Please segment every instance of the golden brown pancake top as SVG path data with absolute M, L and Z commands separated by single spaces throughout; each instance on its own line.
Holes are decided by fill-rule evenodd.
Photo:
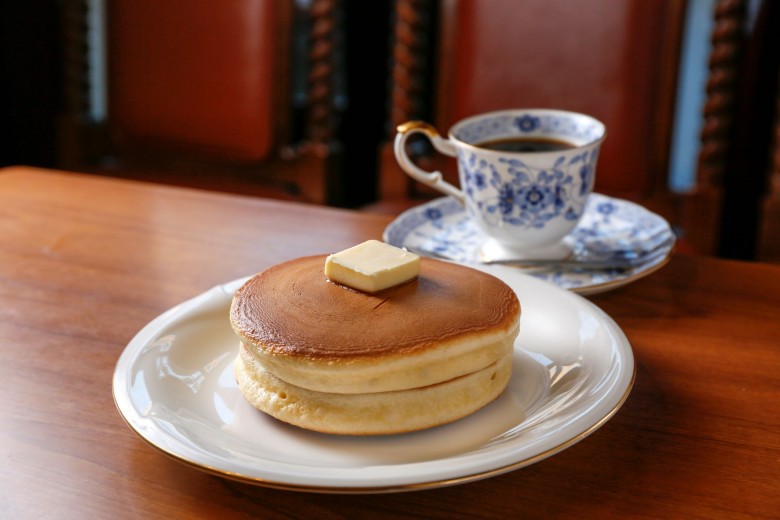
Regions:
M 494 330 L 508 330 L 514 327 L 519 317 L 519 302 L 513 290 L 498 278 L 471 268 L 422 257 L 419 277 L 413 281 L 372 294 L 364 293 L 329 281 L 323 272 L 326 255 L 300 258 L 274 266 L 252 278 L 236 291 L 231 309 L 231 321 L 236 332 L 271 353 L 293 357 L 320 359 L 334 358 L 343 359 L 390 355 L 430 348 L 448 340 L 455 340 Z

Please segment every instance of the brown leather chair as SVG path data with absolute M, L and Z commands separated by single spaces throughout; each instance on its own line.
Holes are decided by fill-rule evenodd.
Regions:
M 394 55 L 391 127 L 410 119 L 430 120 L 442 133 L 464 116 L 502 108 L 542 107 L 566 109 L 591 114 L 606 123 L 608 134 L 599 159 L 596 188 L 598 192 L 638 202 L 666 217 L 675 227 L 683 226 L 685 196 L 672 193 L 668 186 L 668 172 L 685 4 L 683 0 L 652 1 L 638 0 L 592 0 L 573 2 L 566 0 L 399 0 Z M 396 165 L 389 144 L 382 150 L 381 196 L 384 201 L 426 197 L 432 194 L 406 177 Z M 418 159 L 427 169 L 440 168 L 451 183 L 458 180 L 454 161 L 423 151 Z M 708 236 L 696 241 L 703 252 L 712 252 L 718 223 L 713 220 L 697 229 Z
M 318 203 L 339 203 L 339 152 L 336 131 L 339 114 L 334 101 L 336 80 L 335 1 L 315 0 L 305 7 L 290 1 L 250 0 L 165 0 L 114 0 L 106 3 L 105 19 L 107 51 L 108 116 L 104 121 L 90 121 L 88 96 L 91 86 L 85 63 L 86 31 L 89 3 L 77 0 L 65 0 L 66 47 L 70 48 L 66 86 L 70 100 L 63 126 L 63 167 L 205 187 L 264 194 Z

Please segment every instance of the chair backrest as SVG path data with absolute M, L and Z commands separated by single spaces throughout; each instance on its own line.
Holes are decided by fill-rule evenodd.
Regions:
M 680 198 L 669 190 L 668 173 L 685 9 L 685 1 L 589 0 L 574 2 L 567 0 L 440 0 L 436 2 L 400 1 L 399 5 L 394 74 L 393 126 L 407 119 L 428 119 L 443 133 L 458 119 L 481 112 L 504 108 L 541 107 L 566 109 L 591 114 L 606 123 L 608 135 L 599 158 L 596 191 L 639 202 L 677 224 Z M 410 182 L 394 164 L 390 153 L 384 152 L 381 187 L 384 198 L 427 193 Z M 432 32 L 425 19 L 439 20 L 433 45 L 425 49 L 424 41 Z M 455 162 L 443 160 L 443 171 L 450 181 L 456 181 Z M 432 74 L 425 77 L 419 60 L 434 64 Z M 442 163 L 434 153 L 420 160 Z M 409 57 L 421 56 L 416 63 Z
M 660 171 L 665 169 L 671 131 L 681 17 L 680 2 L 663 2 L 596 0 L 577 2 L 577 10 L 569 0 L 502 0 L 487 2 L 476 0 L 459 0 L 452 11 L 445 15 L 442 34 L 453 46 L 442 64 L 438 81 L 449 86 L 437 98 L 437 122 L 445 127 L 462 118 L 479 112 L 508 107 L 552 107 L 588 113 L 606 124 L 609 134 L 599 158 L 597 189 L 625 195 L 646 197 L 656 186 Z
M 108 119 L 92 126 L 87 142 L 99 134 L 108 145 L 88 155 L 89 143 L 81 143 L 82 151 L 69 154 L 74 163 L 97 161 L 111 154 L 128 167 L 165 163 L 165 170 L 177 169 L 176 161 L 185 160 L 182 175 L 197 162 L 216 175 L 228 170 L 243 170 L 271 184 L 287 187 L 308 202 L 333 202 L 329 184 L 333 171 L 338 114 L 334 102 L 336 66 L 335 3 L 327 0 L 315 0 L 304 6 L 290 1 L 226 0 L 214 2 L 208 0 L 114 0 L 106 4 L 105 18 Z M 87 13 L 89 5 L 79 0 L 65 0 L 76 16 L 65 17 L 71 28 L 65 33 L 78 34 L 84 23 L 79 12 Z M 78 90 L 83 83 L 91 87 L 87 70 L 76 68 L 69 77 L 70 90 Z M 72 106 L 70 112 L 73 125 L 83 124 L 85 106 Z M 88 38 L 65 41 L 74 48 L 87 47 Z
M 286 122 L 274 102 L 287 96 L 286 75 L 280 75 L 282 81 L 274 81 L 274 73 L 287 64 L 288 47 L 289 13 L 276 9 L 272 3 L 259 0 L 230 0 L 216 4 L 199 0 L 120 0 L 109 3 L 107 32 L 109 55 L 108 62 L 110 121 L 113 130 L 123 146 L 180 150 L 227 160 L 260 161 L 268 157 Z

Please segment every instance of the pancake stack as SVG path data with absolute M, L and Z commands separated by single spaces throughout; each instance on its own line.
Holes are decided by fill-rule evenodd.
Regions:
M 282 421 L 311 430 L 333 434 L 368 435 L 403 433 L 445 424 L 471 414 L 499 396 L 511 376 L 513 344 L 518 333 L 520 308 L 516 293 L 501 280 L 472 268 L 422 257 L 419 276 L 412 281 L 369 294 L 329 281 L 323 272 L 326 255 L 295 259 L 275 266 L 249 279 L 234 295 L 230 315 L 232 327 L 242 342 L 236 365 L 236 377 L 243 396 L 256 408 Z

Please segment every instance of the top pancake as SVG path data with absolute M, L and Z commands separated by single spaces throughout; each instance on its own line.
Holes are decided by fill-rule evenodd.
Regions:
M 299 359 L 344 361 L 419 353 L 445 344 L 496 332 L 507 333 L 516 328 L 520 310 L 516 295 L 508 285 L 493 276 L 467 267 L 425 258 L 421 258 L 420 275 L 416 280 L 372 294 L 363 293 L 329 281 L 323 272 L 326 255 L 300 258 L 274 266 L 250 279 L 235 294 L 231 311 L 231 324 L 242 339 L 261 348 L 266 354 Z

